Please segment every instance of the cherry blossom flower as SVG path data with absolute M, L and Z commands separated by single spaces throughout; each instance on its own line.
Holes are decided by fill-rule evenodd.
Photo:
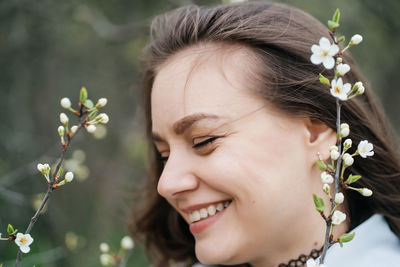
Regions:
M 104 253 L 108 253 L 110 249 L 109 245 L 108 244 L 103 242 L 103 244 L 102 242 L 99 246 L 100 251 Z
M 96 106 L 98 108 L 104 107 L 107 103 L 107 99 L 105 98 L 100 98 L 97 103 Z
M 345 140 L 343 144 L 346 149 L 349 149 L 352 145 L 352 140 L 349 138 Z
M 30 251 L 30 247 L 28 247 L 32 244 L 33 240 L 33 239 L 30 234 L 27 234 L 17 233 L 16 237 L 15 242 L 20 249 L 23 253 L 27 253 Z
M 94 133 L 96 130 L 96 126 L 91 124 L 92 125 L 87 126 L 86 129 L 89 133 Z
M 331 44 L 329 40 L 325 37 L 322 37 L 319 42 L 319 46 L 314 44 L 311 48 L 312 54 L 310 59 L 313 64 L 318 65 L 322 63 L 326 69 L 331 69 L 335 66 L 335 61 L 333 57 L 339 52 L 339 47 L 335 44 Z
M 341 76 L 344 76 L 349 70 L 350 72 L 350 66 L 348 64 L 344 64 L 340 63 L 341 64 L 337 65 L 336 70 L 337 74 Z
M 65 175 L 65 178 L 66 182 L 71 182 L 73 180 L 74 176 L 75 175 L 71 172 L 67 172 Z
M 372 195 L 373 193 L 370 189 L 366 188 L 362 188 L 359 192 L 364 196 L 368 197 Z
M 127 236 L 126 236 L 122 238 L 121 243 L 121 247 L 126 250 L 130 250 L 133 249 L 134 245 L 134 243 L 131 237 Z
M 68 116 L 64 113 L 60 113 L 60 122 L 65 125 L 66 124 L 68 124 L 69 118 L 68 120 Z
M 333 181 L 334 181 L 332 176 L 326 172 L 324 172 L 326 171 L 322 172 L 320 178 L 321 176 L 321 179 L 322 183 L 329 184 L 333 183 Z
M 344 199 L 344 197 L 343 193 L 339 192 L 341 193 L 337 193 L 335 196 L 334 200 L 336 204 L 340 204 L 343 203 Z
M 357 89 L 357 94 L 363 94 L 365 90 L 365 89 L 362 82 L 358 81 L 360 82 L 356 82 L 354 86 L 355 89 Z
M 332 216 L 332 224 L 337 225 L 341 224 L 346 218 L 346 214 L 340 211 L 336 210 L 336 212 L 335 210 Z
M 347 96 L 351 89 L 351 85 L 349 83 L 343 84 L 342 78 L 338 78 L 337 80 L 332 80 L 331 83 L 331 89 L 330 91 L 332 95 L 333 96 L 341 100 L 347 100 Z
M 342 123 L 340 126 L 340 133 L 342 137 L 347 137 L 349 135 L 350 131 L 349 125 L 346 123 Z
M 61 99 L 60 104 L 63 108 L 67 109 L 71 108 L 71 102 L 69 98 L 65 97 Z
M 358 152 L 361 157 L 366 158 L 368 156 L 373 156 L 374 154 L 373 148 L 373 144 L 368 142 L 367 140 L 364 140 L 360 142 L 358 146 Z
M 360 34 L 356 34 L 353 36 L 352 37 L 350 41 L 350 45 L 357 45 L 362 42 L 363 38 Z
M 354 162 L 354 158 L 348 153 L 345 153 L 343 156 L 343 160 L 345 165 L 347 166 L 351 166 Z

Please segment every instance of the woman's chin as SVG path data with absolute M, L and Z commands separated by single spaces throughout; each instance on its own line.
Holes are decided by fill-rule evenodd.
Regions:
M 226 265 L 238 264 L 237 259 L 235 259 L 236 254 L 235 256 L 230 249 L 232 248 L 228 245 L 229 246 L 222 246 L 217 248 L 212 245 L 206 244 L 199 244 L 196 242 L 195 250 L 197 259 L 203 264 L 210 265 L 215 265 L 219 264 Z

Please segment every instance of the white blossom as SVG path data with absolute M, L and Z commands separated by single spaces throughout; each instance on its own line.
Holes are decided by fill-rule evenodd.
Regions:
M 336 151 L 338 151 L 338 147 L 335 145 L 334 145 L 330 147 L 329 151 L 331 152 L 335 150 Z
M 341 76 L 344 76 L 349 70 L 350 72 L 350 66 L 347 64 L 343 64 L 341 63 L 337 65 L 336 70 L 337 74 Z
M 336 204 L 340 204 L 343 203 L 344 199 L 344 197 L 343 193 L 340 192 L 336 194 L 334 200 Z
M 336 150 L 331 150 L 330 155 L 330 156 L 332 160 L 336 160 L 338 159 L 340 155 L 338 151 Z
M 104 253 L 100 255 L 100 261 L 102 266 L 110 266 L 114 265 L 114 257 L 113 259 L 112 255 L 105 253 Z
M 107 99 L 105 98 L 100 98 L 97 103 L 96 106 L 98 108 L 104 107 L 107 103 Z
M 332 175 L 331 175 L 324 171 L 323 173 L 322 171 L 320 178 L 321 176 L 321 179 L 322 183 L 329 184 L 333 183 L 334 179 L 333 179 Z
M 121 247 L 125 250 L 129 250 L 133 249 L 134 245 L 134 243 L 131 237 L 130 236 L 126 236 L 122 238 L 121 243 Z
M 347 96 L 348 94 L 351 90 L 351 86 L 349 83 L 343 84 L 342 78 L 338 78 L 337 80 L 332 80 L 331 83 L 331 89 L 330 91 L 332 96 L 333 96 L 341 100 L 347 100 Z
M 60 122 L 65 125 L 66 124 L 67 124 L 69 120 L 67 115 L 64 113 L 60 113 Z
M 66 129 L 62 126 L 59 126 L 58 128 L 58 132 L 60 136 L 63 136 L 64 134 L 64 130 Z
M 311 48 L 312 54 L 310 59 L 313 64 L 318 65 L 322 63 L 326 69 L 331 69 L 335 66 L 335 61 L 333 57 L 339 52 L 339 47 L 335 44 L 331 44 L 329 40 L 325 37 L 322 37 L 319 42 L 319 46 L 314 44 Z
M 373 148 L 373 144 L 368 142 L 367 140 L 364 140 L 360 142 L 358 146 L 358 152 L 361 157 L 366 158 L 368 156 L 373 156 L 374 154 Z
M 71 182 L 74 178 L 74 174 L 72 172 L 68 172 L 65 174 L 65 178 L 66 182 Z
M 94 133 L 96 130 L 96 126 L 92 124 L 88 126 L 87 125 L 86 130 L 90 133 Z
M 352 140 L 349 138 L 345 140 L 343 145 L 344 145 L 345 148 L 348 149 L 352 146 Z
M 67 109 L 71 108 L 71 102 L 69 98 L 65 97 L 61 99 L 60 104 L 63 108 Z
M 347 137 L 349 135 L 350 131 L 349 125 L 346 123 L 342 123 L 340 126 L 340 133 L 342 137 Z
M 109 248 L 110 249 L 108 244 L 103 242 L 103 244 L 102 242 L 99 246 L 99 248 L 102 253 L 106 253 L 109 252 Z
M 33 239 L 30 234 L 27 234 L 17 233 L 16 237 L 15 242 L 20 249 L 22 253 L 27 253 L 30 251 L 30 247 L 28 247 L 32 244 L 33 240 Z
M 350 166 L 354 163 L 354 159 L 349 153 L 345 153 L 343 156 L 343 160 L 346 166 Z
M 356 34 L 353 36 L 352 37 L 350 41 L 350 45 L 357 45 L 362 42 L 363 38 L 361 35 L 357 34 Z
M 328 267 L 324 264 L 320 264 L 315 260 L 311 258 L 312 259 L 308 259 L 306 263 L 307 267 Z
M 330 193 L 330 188 L 329 184 L 326 184 L 326 182 L 323 186 L 323 192 L 325 192 L 328 196 Z
M 340 211 L 336 210 L 336 212 L 335 210 L 332 216 L 332 224 L 337 225 L 341 224 L 346 218 L 346 214 Z
M 370 189 L 366 188 L 362 188 L 359 192 L 364 196 L 368 197 L 372 195 L 373 193 Z
M 39 172 L 42 172 L 44 168 L 44 165 L 39 163 L 38 165 L 37 163 L 37 168 Z
M 71 133 L 73 134 L 77 131 L 78 127 L 78 126 L 75 125 L 71 127 Z
M 105 124 L 107 124 L 109 120 L 109 118 L 107 114 L 106 113 L 102 113 L 100 114 L 97 116 L 96 116 L 95 120 L 100 123 Z
M 365 90 L 365 89 L 362 82 L 358 81 L 360 82 L 356 82 L 354 86 L 355 89 L 357 89 L 357 93 L 359 94 L 363 94 Z

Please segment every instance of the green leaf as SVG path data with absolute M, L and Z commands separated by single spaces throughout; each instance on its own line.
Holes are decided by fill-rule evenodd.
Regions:
M 317 211 L 322 212 L 325 210 L 325 205 L 323 199 L 316 196 L 316 194 L 313 194 L 313 198 L 315 206 L 317 210 Z
M 85 104 L 86 101 L 88 96 L 87 89 L 84 87 L 82 87 L 80 91 L 80 102 L 81 104 Z
M 339 8 L 337 8 L 332 18 L 332 21 L 338 24 L 339 24 L 340 16 L 340 12 Z
M 57 173 L 58 178 L 59 176 L 60 178 L 63 172 L 63 169 L 61 165 Z
M 86 108 L 89 108 L 87 109 L 93 108 L 94 104 L 93 103 L 90 99 L 85 99 L 87 100 L 83 103 Z
M 346 233 L 339 237 L 339 242 L 341 247 L 343 247 L 343 243 L 350 242 L 352 239 L 353 241 L 354 235 L 355 237 L 355 232 L 354 232 L 350 234 Z
M 346 181 L 347 184 L 350 184 L 355 182 L 361 178 L 363 177 L 360 175 L 353 175 L 351 173 Z
M 330 86 L 330 82 L 328 78 L 327 80 L 326 76 L 325 78 L 320 72 L 319 77 L 319 81 L 323 84 Z
M 326 164 L 322 161 L 318 161 L 317 160 L 316 165 L 321 171 L 325 171 L 327 168 Z
M 12 225 L 10 224 L 8 224 L 7 231 L 9 235 L 12 235 L 14 233 L 14 229 Z
M 339 24 L 333 21 L 329 20 L 328 22 L 328 26 L 332 31 L 339 27 Z
M 345 40 L 345 36 L 341 36 L 338 38 L 338 42 L 344 42 Z
M 328 163 L 328 168 L 333 171 L 334 171 L 333 165 L 329 164 Z

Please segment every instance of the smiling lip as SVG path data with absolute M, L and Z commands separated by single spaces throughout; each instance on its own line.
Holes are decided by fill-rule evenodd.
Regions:
M 224 214 L 226 210 L 229 206 L 228 206 L 214 215 L 196 222 L 191 223 L 189 226 L 190 231 L 193 235 L 196 234 L 200 233 L 210 226 L 220 218 Z

